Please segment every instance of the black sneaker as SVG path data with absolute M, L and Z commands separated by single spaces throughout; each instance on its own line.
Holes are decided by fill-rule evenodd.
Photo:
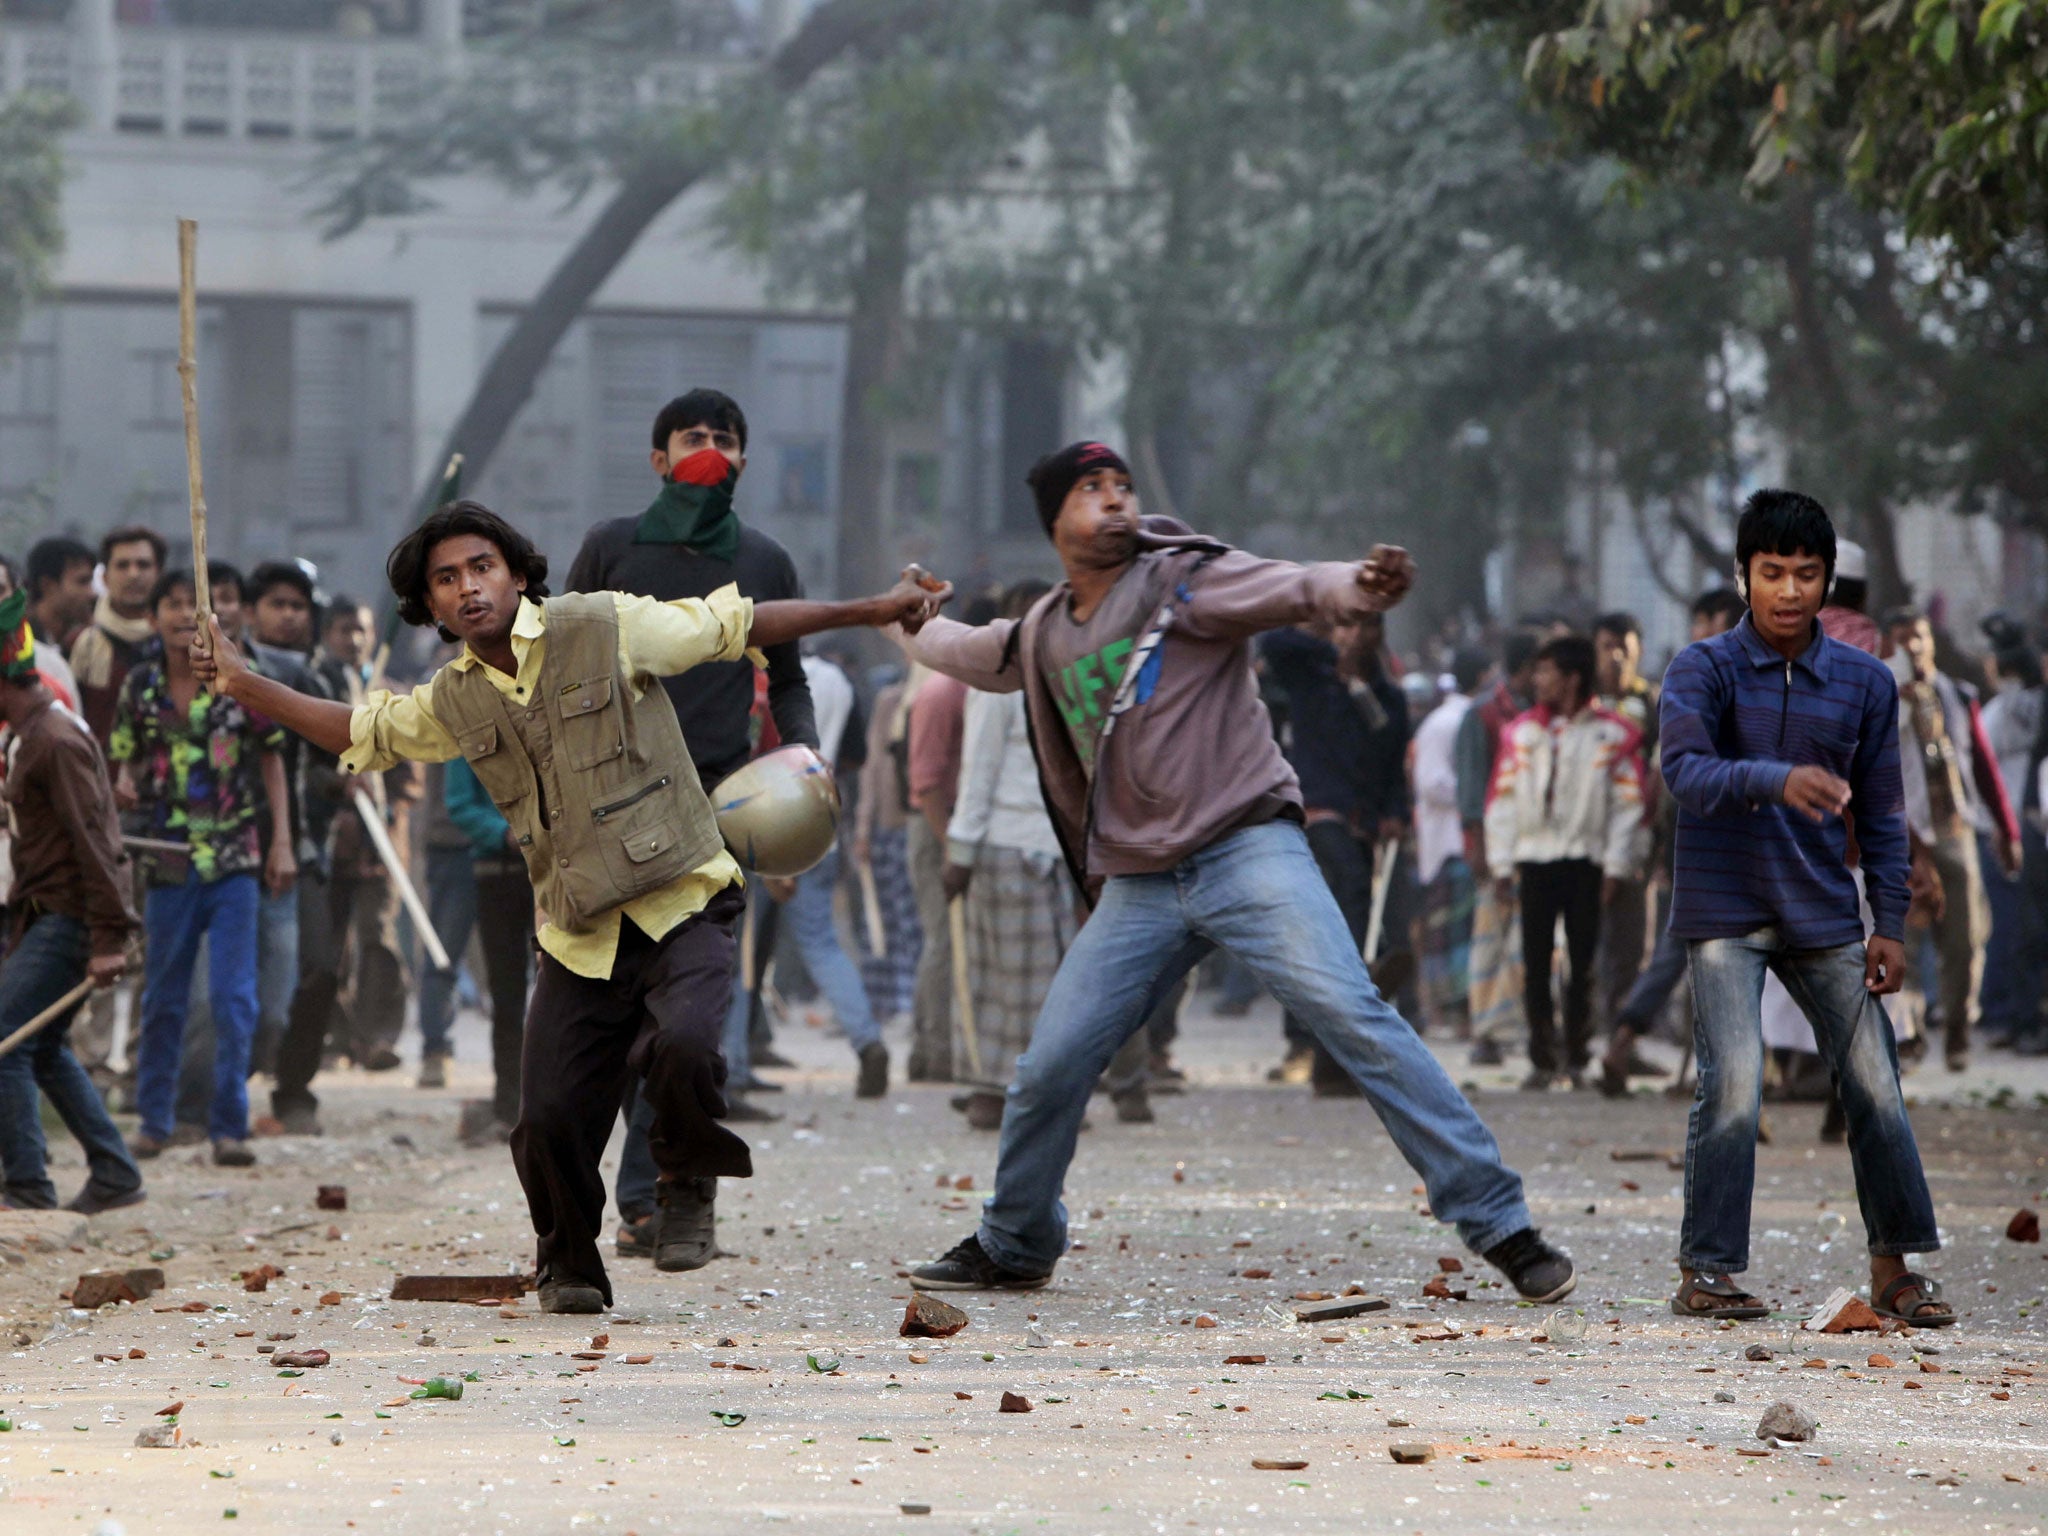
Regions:
M 973 1234 L 938 1260 L 911 1271 L 910 1281 L 915 1289 L 927 1291 L 1004 1290 L 1022 1291 L 1043 1288 L 1051 1279 L 1051 1272 L 1035 1276 L 1005 1268 L 990 1258 Z
M 543 1313 L 560 1314 L 595 1314 L 605 1310 L 604 1296 L 600 1287 L 580 1280 L 549 1278 L 542 1281 L 538 1289 L 539 1308 Z
M 716 1255 L 715 1208 L 717 1181 L 713 1176 L 661 1181 L 656 1188 L 661 1203 L 653 1236 L 655 1267 L 666 1272 L 685 1272 L 703 1267 Z
M 1569 1257 L 1546 1242 L 1537 1229 L 1530 1227 L 1516 1233 L 1484 1252 L 1483 1258 L 1505 1273 L 1520 1294 L 1526 1299 L 1545 1303 L 1560 1300 L 1574 1290 L 1577 1279 L 1575 1269 Z
M 1480 1066 L 1495 1066 L 1504 1064 L 1505 1058 L 1503 1050 L 1499 1042 L 1491 1037 L 1482 1035 L 1473 1041 L 1469 1053 L 1469 1064 Z
M 775 1123 L 784 1118 L 779 1114 L 735 1095 L 728 1095 L 725 1119 L 733 1123 Z
M 273 1094 L 272 1114 L 282 1124 L 285 1134 L 299 1136 L 321 1136 L 323 1132 L 318 1116 L 317 1102 L 306 1100 L 293 1100 L 281 1101 Z
M 886 1046 L 878 1039 L 862 1047 L 859 1052 L 859 1073 L 856 1088 L 856 1098 L 883 1098 L 888 1088 L 890 1058 Z
M 139 1204 L 148 1199 L 145 1190 L 140 1185 L 124 1190 L 111 1190 L 90 1181 L 65 1207 L 69 1211 L 90 1216 Z

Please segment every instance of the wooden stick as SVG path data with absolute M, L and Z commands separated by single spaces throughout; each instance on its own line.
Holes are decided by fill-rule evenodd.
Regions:
M 1399 848 L 1398 839 L 1385 839 L 1375 845 L 1371 889 L 1370 913 L 1367 933 L 1362 945 L 1361 958 L 1369 966 L 1375 957 L 1383 936 L 1385 910 Z
M 856 866 L 871 955 L 878 958 L 886 956 L 888 952 L 886 932 L 880 907 L 877 884 L 870 863 L 862 860 Z
M 969 959 L 967 952 L 964 897 L 952 897 L 948 903 L 948 912 L 955 1011 L 966 1050 L 971 1080 L 978 1083 L 985 1081 L 983 1063 L 974 1014 Z
M 210 640 L 211 601 L 207 546 L 207 512 L 204 498 L 196 384 L 196 220 L 180 218 L 177 222 L 179 262 L 179 314 L 180 336 L 177 370 L 181 385 L 187 466 L 193 567 L 200 638 L 204 642 Z
M 82 1002 L 95 985 L 89 977 L 0 1042 L 0 1057 L 4 1057 L 41 1030 L 66 1015 Z

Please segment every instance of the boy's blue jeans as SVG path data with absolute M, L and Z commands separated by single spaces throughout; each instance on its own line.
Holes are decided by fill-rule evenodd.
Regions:
M 1888 1256 L 1934 1251 L 1940 1247 L 1929 1190 L 1899 1085 L 1895 1039 L 1882 1004 L 1865 989 L 1865 945 L 1861 942 L 1818 950 L 1790 950 L 1772 925 L 1738 937 L 1694 941 L 1689 945 L 1698 1079 L 1686 1150 L 1685 1205 L 1678 1263 L 1702 1274 L 1736 1274 L 1747 1269 L 1764 1054 L 1760 1005 L 1766 967 L 1775 972 L 1807 1017 L 1838 1090 L 1847 1122 L 1850 1153 L 1870 1254 Z

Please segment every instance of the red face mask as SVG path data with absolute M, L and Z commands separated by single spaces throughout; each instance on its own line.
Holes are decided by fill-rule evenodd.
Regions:
M 707 487 L 721 485 L 736 469 L 723 453 L 714 448 L 705 448 L 691 453 L 674 465 L 670 478 L 672 482 Z

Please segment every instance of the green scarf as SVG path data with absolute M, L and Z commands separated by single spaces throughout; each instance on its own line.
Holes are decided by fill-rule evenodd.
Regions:
M 732 504 L 732 496 L 739 470 L 716 449 L 703 449 L 681 460 L 639 522 L 633 542 L 640 544 L 680 544 L 714 559 L 730 562 L 736 554 L 740 529 Z

